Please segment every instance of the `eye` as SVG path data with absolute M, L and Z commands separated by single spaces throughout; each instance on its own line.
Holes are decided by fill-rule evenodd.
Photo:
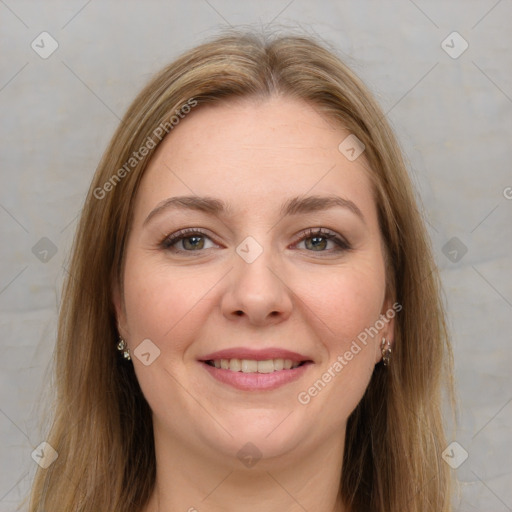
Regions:
M 217 246 L 205 232 L 197 228 L 186 228 L 165 237 L 160 244 L 160 248 L 178 253 L 193 252 L 197 252 Z M 330 254 L 350 250 L 351 246 L 347 241 L 335 232 L 322 228 L 310 228 L 303 233 L 301 237 L 294 245 L 297 246 L 304 242 L 305 249 L 309 252 L 318 252 Z
M 196 228 L 190 228 L 181 230 L 168 236 L 161 242 L 160 246 L 164 249 L 176 252 L 197 252 L 205 249 L 212 248 L 206 246 L 207 240 L 213 243 L 209 236 L 204 232 Z
M 305 232 L 296 244 L 297 245 L 305 241 L 305 246 L 308 251 L 329 253 L 347 251 L 351 249 L 351 247 L 347 241 L 334 232 L 323 228 L 310 228 Z M 331 250 L 326 250 L 330 246 L 331 246 Z

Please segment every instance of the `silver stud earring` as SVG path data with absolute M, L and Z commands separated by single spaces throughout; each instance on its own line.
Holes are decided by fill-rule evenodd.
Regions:
M 120 337 L 119 336 L 119 341 L 117 345 L 117 350 L 118 350 L 123 353 L 123 357 L 128 360 L 131 360 L 130 352 L 128 347 L 126 341 Z
M 391 355 L 392 350 L 391 349 L 391 345 L 390 341 L 383 338 L 381 342 L 381 347 L 382 359 L 384 366 L 389 366 Z

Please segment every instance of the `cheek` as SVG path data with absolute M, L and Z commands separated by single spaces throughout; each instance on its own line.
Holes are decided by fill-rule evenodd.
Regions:
M 300 403 L 310 405 L 312 414 L 322 414 L 322 410 L 332 408 L 332 415 L 329 420 L 335 428 L 339 421 L 347 418 L 357 405 L 365 392 L 374 369 L 376 352 L 382 337 L 372 329 L 380 316 L 385 295 L 385 284 L 384 265 L 375 260 L 366 265 L 348 266 L 324 279 L 316 280 L 316 286 L 304 286 L 301 297 L 311 310 L 318 329 L 322 333 L 320 337 L 325 355 L 318 369 L 298 398 Z
M 184 276 L 164 265 L 149 263 L 149 259 L 136 256 L 127 261 L 126 267 L 124 292 L 128 329 L 133 346 L 141 339 L 149 338 L 162 349 L 176 351 L 182 350 L 187 337 L 183 338 L 182 331 L 185 325 L 190 339 L 195 325 L 201 324 L 191 321 L 201 310 L 208 301 L 208 292 L 215 284 L 214 276 L 198 271 L 192 275 L 188 274 Z M 167 340 L 174 340 L 170 345 Z
M 343 350 L 347 343 L 356 338 L 362 332 L 376 322 L 380 315 L 385 295 L 385 280 L 384 273 L 379 263 L 375 261 L 371 264 L 344 268 L 336 272 L 330 272 L 322 279 L 317 280 L 303 289 L 302 296 L 309 307 L 324 325 L 327 335 L 325 342 L 329 351 L 336 350 Z

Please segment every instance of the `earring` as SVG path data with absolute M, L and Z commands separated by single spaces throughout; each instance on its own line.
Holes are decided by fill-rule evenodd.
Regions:
M 123 352 L 123 357 L 128 360 L 131 360 L 130 352 L 125 340 L 120 337 L 119 336 L 119 341 L 117 345 L 117 350 Z
M 391 356 L 391 345 L 390 341 L 383 338 L 381 343 L 381 347 L 382 359 L 384 366 L 389 366 L 389 364 Z

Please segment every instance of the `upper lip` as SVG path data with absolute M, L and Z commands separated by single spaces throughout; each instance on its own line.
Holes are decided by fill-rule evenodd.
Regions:
M 257 350 L 248 348 L 239 347 L 235 348 L 225 349 L 208 354 L 199 358 L 200 361 L 207 361 L 225 359 L 242 359 L 262 361 L 273 359 L 288 359 L 295 362 L 313 361 L 309 357 L 296 352 L 278 348 L 270 348 Z

